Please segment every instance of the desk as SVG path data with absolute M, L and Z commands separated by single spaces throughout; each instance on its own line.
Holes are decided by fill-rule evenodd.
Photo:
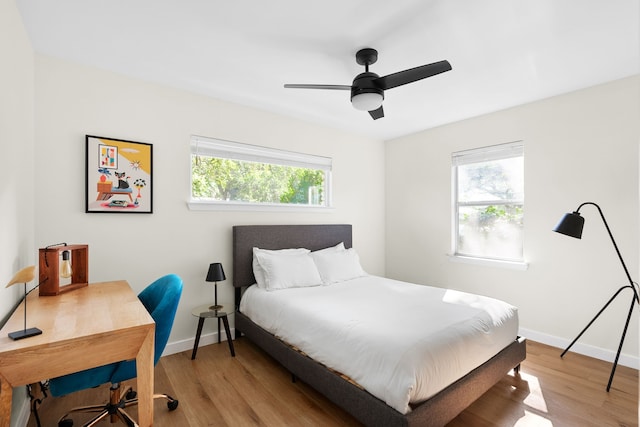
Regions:
M 11 411 L 12 388 L 118 361 L 136 359 L 139 402 L 139 426 L 150 427 L 153 423 L 154 343 L 155 323 L 126 281 L 113 281 L 94 284 L 56 296 L 38 296 L 37 291 L 28 296 L 27 328 L 36 326 L 44 332 L 40 335 L 16 341 L 6 336 L 9 332 L 24 329 L 23 304 L 18 307 L 0 332 L 0 427 L 9 427 Z

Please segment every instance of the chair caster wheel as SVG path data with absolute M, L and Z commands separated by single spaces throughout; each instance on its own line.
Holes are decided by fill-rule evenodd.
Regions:
M 69 419 L 64 419 L 58 422 L 58 427 L 72 427 L 73 425 L 73 420 Z
M 131 400 L 136 398 L 137 394 L 137 392 L 133 390 L 129 390 L 131 391 L 127 392 L 125 396 L 126 400 Z
M 178 400 L 175 400 L 167 402 L 167 406 L 170 412 L 174 410 L 178 407 L 179 402 Z

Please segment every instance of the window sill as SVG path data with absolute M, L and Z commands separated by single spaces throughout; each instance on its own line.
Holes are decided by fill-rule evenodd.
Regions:
M 198 201 L 192 201 L 187 202 L 188 210 L 197 211 L 229 211 L 262 212 L 295 212 L 318 213 L 330 213 L 334 212 L 334 208 L 328 207 L 301 205 L 289 205 L 267 204 L 257 204 L 233 202 Z
M 462 263 L 494 267 L 503 268 L 524 271 L 528 269 L 528 262 L 523 262 L 500 260 L 473 257 L 457 255 L 453 254 L 449 254 L 448 257 L 451 262 L 455 262 Z

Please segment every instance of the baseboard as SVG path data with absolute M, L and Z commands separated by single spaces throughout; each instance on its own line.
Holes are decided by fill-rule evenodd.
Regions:
M 166 346 L 162 356 L 166 356 L 172 354 L 179 353 L 188 350 L 192 350 L 195 342 L 195 337 L 187 339 L 168 343 Z M 199 344 L 199 348 L 211 344 L 218 343 L 218 332 L 213 332 L 211 333 L 201 335 Z M 223 342 L 227 340 L 227 337 L 224 331 L 221 331 L 221 341 Z M 231 328 L 230 330 L 232 337 L 235 335 L 235 329 Z
M 524 328 L 520 328 L 519 334 L 529 339 L 561 349 L 558 355 L 571 344 L 571 340 L 566 339 L 538 332 Z M 570 351 L 576 353 L 606 361 L 613 362 L 615 359 L 616 352 L 606 349 L 576 342 L 573 346 Z M 636 356 L 621 354 L 618 363 L 620 365 L 629 367 L 635 369 L 640 369 L 640 358 Z

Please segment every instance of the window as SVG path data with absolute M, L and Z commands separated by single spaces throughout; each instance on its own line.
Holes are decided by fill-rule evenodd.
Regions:
M 524 262 L 523 247 L 524 193 L 524 145 L 521 141 L 465 151 L 452 153 L 453 201 L 454 206 L 453 249 L 455 256 L 504 261 Z
M 257 207 L 280 209 L 285 207 L 314 208 L 323 208 L 330 207 L 330 178 L 332 162 L 330 158 L 287 151 L 197 136 L 191 136 L 191 200 L 189 205 L 192 209 L 245 208 L 249 209 Z

